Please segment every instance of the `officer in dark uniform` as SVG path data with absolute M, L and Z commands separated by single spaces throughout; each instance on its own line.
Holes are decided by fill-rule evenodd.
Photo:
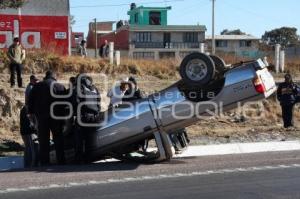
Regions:
M 299 90 L 298 86 L 294 83 L 290 74 L 286 74 L 284 78 L 285 78 L 285 82 L 279 84 L 277 92 L 277 98 L 279 101 L 282 108 L 282 114 L 284 125 L 285 128 L 292 127 L 293 125 L 293 109 L 297 99 L 298 95 L 298 90 Z
M 35 118 L 29 118 L 28 115 L 28 100 L 31 90 L 33 87 L 38 81 L 38 80 L 34 75 L 30 75 L 30 82 L 26 88 L 25 93 L 25 106 L 21 109 L 20 114 L 20 131 L 24 145 L 24 167 L 26 168 L 30 168 L 38 165 L 38 150 L 37 133 L 36 122 Z
M 27 107 L 25 106 L 21 109 L 20 114 L 20 131 L 24 145 L 24 166 L 25 168 L 29 168 L 34 167 L 38 165 L 38 145 L 37 140 L 36 129 L 34 125 L 29 119 L 27 115 Z
M 52 94 L 61 95 L 66 93 L 65 87 L 62 85 L 56 82 L 55 76 L 53 72 L 47 71 L 45 77 L 43 81 L 36 84 L 32 89 L 29 96 L 28 105 L 28 111 L 29 115 L 35 115 L 38 125 L 38 138 L 40 146 L 39 155 L 40 162 L 41 166 L 50 165 L 50 130 L 52 134 L 56 152 L 57 162 L 59 164 L 64 164 L 65 162 L 64 150 L 63 129 L 63 121 L 54 119 L 50 113 L 51 108 L 51 104 L 59 100 Z M 63 115 L 65 110 L 59 106 L 55 106 L 53 111 L 55 116 L 59 116 Z
M 137 100 L 143 98 L 142 94 L 139 88 L 138 87 L 136 79 L 133 77 L 129 77 L 128 81 L 129 83 L 129 88 L 125 93 L 122 99 L 123 102 L 129 102 Z

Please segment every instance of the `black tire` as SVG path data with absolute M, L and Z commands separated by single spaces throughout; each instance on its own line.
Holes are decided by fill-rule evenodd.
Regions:
M 217 73 L 222 74 L 226 69 L 226 65 L 225 61 L 221 58 L 215 55 L 210 55 L 210 57 L 213 61 L 215 65 L 216 72 L 219 72 Z
M 215 74 L 215 65 L 213 61 L 208 55 L 201 53 L 196 52 L 188 55 L 184 58 L 180 66 L 180 74 L 184 83 L 188 86 L 198 87 L 202 87 L 206 85 L 214 78 Z M 194 61 L 196 63 L 191 63 Z

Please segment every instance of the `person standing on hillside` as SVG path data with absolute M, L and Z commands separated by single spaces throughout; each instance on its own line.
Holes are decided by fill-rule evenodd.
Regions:
M 107 39 L 106 41 L 105 39 L 104 44 L 101 45 L 99 49 L 99 54 L 101 58 L 107 58 L 109 54 L 109 45 Z
M 23 65 L 22 65 L 25 60 L 25 50 L 21 45 L 18 37 L 15 37 L 13 41 L 13 44 L 10 46 L 7 54 L 10 61 L 10 72 L 11 74 L 10 79 L 11 87 L 14 87 L 15 83 L 15 73 L 17 73 L 17 77 L 18 87 L 21 88 L 22 88 L 22 71 Z
M 87 40 L 82 40 L 78 48 L 79 48 L 78 51 L 79 55 L 84 58 L 88 57 L 87 56 L 86 41 Z
M 299 87 L 293 82 L 292 77 L 290 74 L 286 74 L 284 78 L 285 78 L 285 81 L 284 82 L 279 84 L 277 91 L 277 99 L 279 100 L 282 110 L 282 119 L 283 117 L 284 128 L 294 127 L 293 126 L 293 109 L 298 97 L 299 93 Z

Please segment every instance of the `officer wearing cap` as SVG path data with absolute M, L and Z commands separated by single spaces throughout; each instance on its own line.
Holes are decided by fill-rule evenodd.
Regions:
M 137 82 L 135 78 L 131 76 L 132 77 L 129 77 L 128 81 L 129 85 L 129 89 L 127 89 L 123 97 L 122 101 L 124 102 L 124 101 L 128 102 L 140 99 L 143 97 L 141 92 L 137 84 Z
M 31 75 L 30 77 L 30 81 L 25 90 L 25 105 L 28 105 L 28 100 L 30 92 L 35 84 L 39 81 L 38 80 L 35 75 Z
M 293 125 L 293 110 L 294 106 L 297 101 L 296 101 L 299 94 L 299 87 L 293 82 L 292 77 L 290 74 L 286 74 L 284 78 L 285 78 L 285 81 L 284 82 L 279 84 L 277 92 L 277 99 L 279 100 L 282 110 L 282 115 L 284 126 L 285 128 L 292 127 Z
M 13 44 L 9 47 L 8 52 L 7 54 L 10 61 L 10 72 L 11 74 L 10 79 L 11 87 L 14 87 L 15 83 L 15 73 L 17 73 L 17 78 L 18 86 L 20 89 L 23 85 L 22 84 L 22 71 L 23 65 L 22 65 L 25 59 L 25 51 L 21 45 L 18 37 L 15 37 L 13 41 Z

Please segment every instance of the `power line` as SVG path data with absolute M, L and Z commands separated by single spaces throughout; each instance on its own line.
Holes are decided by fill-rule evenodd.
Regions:
M 237 9 L 234 10 L 237 11 L 241 13 L 247 12 L 252 15 L 251 16 L 251 17 L 255 17 L 265 21 L 274 21 L 274 20 L 283 22 L 283 23 L 287 22 L 281 19 L 283 18 L 279 18 L 273 19 L 275 18 L 270 18 L 270 16 L 262 14 L 257 12 L 253 9 L 250 9 L 243 6 L 239 6 L 235 4 L 230 3 L 226 1 L 222 1 L 226 4 L 223 5 L 226 5 L 231 8 L 233 7 Z
M 71 6 L 72 9 L 83 8 L 99 7 L 114 7 L 127 6 L 131 4 L 129 3 L 124 4 L 126 3 L 122 4 L 111 4 L 95 5 L 85 5 L 75 6 Z M 165 1 L 161 1 L 145 2 L 140 2 L 140 4 L 145 4 L 143 5 L 147 4 L 162 3 L 178 2 L 186 1 L 184 0 L 163 0 Z
M 206 0 L 202 0 L 198 2 L 196 3 L 198 4 L 194 4 L 190 6 L 179 9 L 182 10 L 181 12 L 176 14 L 177 15 L 173 15 L 173 17 L 179 17 L 183 18 L 181 17 L 191 14 L 193 14 L 193 12 L 191 12 L 191 10 L 198 9 L 201 7 L 204 7 L 210 4 L 210 2 L 205 3 L 200 5 L 200 3 L 205 2 L 203 1 L 208 1 Z
M 98 41 L 97 34 L 97 20 L 95 17 L 94 22 L 94 28 L 95 42 L 95 58 L 97 58 L 97 45 Z
M 215 1 L 217 0 L 212 0 L 212 54 L 214 55 L 216 50 L 215 49 Z
M 204 7 L 210 4 L 210 2 L 204 3 L 204 4 L 202 3 L 208 1 L 206 0 L 198 0 L 197 4 L 195 4 L 185 7 L 177 8 L 182 11 L 179 11 L 181 12 L 174 14 L 176 15 L 172 15 L 172 13 L 170 14 L 174 17 L 182 17 L 188 14 L 192 14 L 192 12 L 190 12 L 190 10 L 199 9 L 199 7 Z M 75 16 L 76 20 L 76 22 L 85 21 L 88 19 L 90 19 L 90 17 Z M 181 0 L 184 1 L 186 0 Z

